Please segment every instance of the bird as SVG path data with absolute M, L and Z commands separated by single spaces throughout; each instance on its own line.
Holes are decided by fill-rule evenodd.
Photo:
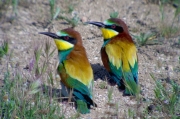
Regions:
M 90 110 L 91 106 L 97 107 L 97 105 L 92 99 L 92 95 L 93 75 L 93 71 L 91 66 L 88 60 L 86 52 L 84 46 L 83 48 L 82 39 L 80 33 L 76 31 L 72 28 L 66 28 L 56 33 L 46 32 L 41 32 L 39 33 L 50 37 L 53 38 L 57 48 L 58 52 L 58 58 L 59 62 L 57 70 L 61 78 L 61 83 L 68 89 L 72 89 L 74 98 L 75 98 L 76 106 L 77 111 L 81 113 L 81 114 L 85 114 L 90 113 Z
M 104 42 L 101 48 L 101 57 L 103 64 L 105 68 L 109 73 L 111 77 L 109 81 L 109 83 L 113 85 L 117 85 L 119 90 L 123 91 L 123 95 L 126 96 L 137 95 L 139 90 L 138 81 L 138 64 L 137 49 L 134 42 L 133 42 L 132 38 L 129 33 L 128 28 L 124 21 L 119 18 L 109 18 L 103 22 L 99 22 L 93 21 L 86 22 L 87 24 L 91 24 L 96 26 L 99 27 L 102 32 L 102 35 L 104 39 Z

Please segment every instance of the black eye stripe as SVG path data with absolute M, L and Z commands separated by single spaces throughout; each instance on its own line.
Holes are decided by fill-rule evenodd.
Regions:
M 65 41 L 66 40 L 69 40 L 69 37 L 68 36 L 64 36 Z
M 71 37 L 67 36 L 61 36 L 60 39 L 62 39 L 72 44 L 76 44 L 77 40 Z
M 114 29 L 116 28 L 116 25 L 112 25 L 111 28 Z
M 120 26 L 114 24 L 112 25 L 105 25 L 105 28 L 112 29 L 120 33 L 123 32 L 123 28 Z
M 105 28 L 113 29 L 111 27 L 111 25 L 105 25 Z

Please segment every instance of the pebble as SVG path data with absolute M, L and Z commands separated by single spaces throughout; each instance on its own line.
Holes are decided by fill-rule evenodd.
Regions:
M 87 22 L 87 17 L 83 16 L 81 19 L 81 20 L 83 23 Z

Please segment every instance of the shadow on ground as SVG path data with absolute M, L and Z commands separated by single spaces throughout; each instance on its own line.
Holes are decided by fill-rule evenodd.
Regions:
M 94 76 L 94 81 L 98 80 L 99 79 L 103 80 L 104 82 L 106 79 L 110 79 L 110 76 L 106 69 L 103 67 L 105 66 L 103 66 L 98 63 L 94 64 L 91 64 L 93 70 Z
M 109 85 L 113 86 L 117 84 L 111 82 L 114 82 L 112 81 L 110 76 L 106 69 L 101 64 L 97 63 L 95 64 L 91 64 L 93 70 L 94 76 L 94 81 L 100 80 L 105 81 L 107 81 Z M 67 102 L 69 98 L 70 97 L 66 97 L 62 95 L 62 91 L 63 93 L 62 89 L 52 88 L 51 86 L 43 85 L 41 86 L 43 87 L 41 87 L 44 94 L 47 94 L 52 97 L 56 97 L 56 99 L 60 102 Z M 72 97 L 71 101 L 74 101 Z

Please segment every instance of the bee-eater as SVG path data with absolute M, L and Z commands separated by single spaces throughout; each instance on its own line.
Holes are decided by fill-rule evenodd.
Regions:
M 138 90 L 138 67 L 137 50 L 132 38 L 129 34 L 128 28 L 126 24 L 120 19 L 116 18 L 111 18 L 103 22 L 87 22 L 88 24 L 92 24 L 101 28 L 102 34 L 104 38 L 104 42 L 101 49 L 101 58 L 104 66 L 107 70 L 111 76 L 112 80 L 111 83 L 117 84 L 119 89 L 124 90 L 124 95 L 136 95 Z
M 80 113 L 85 114 L 90 112 L 90 106 L 98 106 L 93 102 L 92 97 L 92 90 L 93 72 L 90 64 L 87 57 L 85 49 L 82 44 L 82 39 L 79 33 L 73 29 L 71 28 L 67 28 L 56 33 L 46 32 L 40 32 L 40 34 L 43 34 L 53 38 L 57 47 L 58 51 L 59 64 L 57 70 L 61 78 L 61 82 L 69 89 L 73 89 L 73 95 L 75 99 L 77 105 L 77 109 Z

